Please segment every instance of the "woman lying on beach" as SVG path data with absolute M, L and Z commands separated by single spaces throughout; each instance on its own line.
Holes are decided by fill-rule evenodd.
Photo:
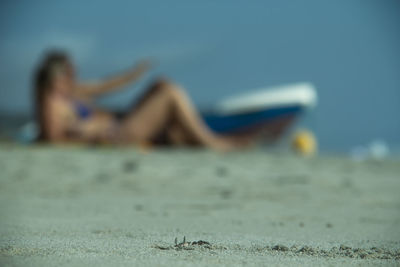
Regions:
M 100 82 L 90 83 L 78 83 L 75 78 L 75 68 L 68 56 L 62 52 L 53 51 L 48 53 L 37 69 L 35 79 L 36 113 L 40 131 L 40 140 L 52 143 L 93 143 L 116 144 L 152 144 L 160 142 L 175 145 L 197 145 L 225 151 L 244 145 L 243 139 L 221 136 L 214 133 L 205 125 L 181 87 L 176 84 L 166 80 L 156 80 L 138 101 L 136 105 L 121 118 L 110 112 L 105 111 L 93 105 L 93 100 L 100 95 L 112 92 L 139 79 L 150 67 L 147 61 L 140 62 L 137 66 L 121 75 Z

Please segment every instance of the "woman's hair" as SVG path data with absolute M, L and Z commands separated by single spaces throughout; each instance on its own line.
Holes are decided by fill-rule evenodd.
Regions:
M 51 88 L 51 84 L 56 74 L 60 69 L 65 68 L 69 61 L 69 56 L 64 52 L 55 50 L 47 52 L 39 64 L 34 74 L 34 96 L 35 118 L 38 126 L 39 134 L 38 140 L 43 140 L 47 139 L 46 129 L 45 125 L 44 116 L 46 111 L 44 109 L 44 100 L 46 95 Z

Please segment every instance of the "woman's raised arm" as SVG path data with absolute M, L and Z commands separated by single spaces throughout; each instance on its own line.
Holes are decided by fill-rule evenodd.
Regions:
M 112 92 L 116 91 L 125 86 L 137 80 L 146 72 L 150 69 L 150 61 L 141 61 L 132 69 L 122 74 L 99 82 L 85 83 L 77 84 L 74 89 L 74 93 L 78 96 L 85 98 L 89 98 L 96 97 L 103 94 Z

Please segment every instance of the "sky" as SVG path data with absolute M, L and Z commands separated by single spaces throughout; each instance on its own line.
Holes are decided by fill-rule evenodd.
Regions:
M 307 81 L 316 85 L 319 98 L 318 106 L 306 116 L 304 124 L 316 134 L 323 149 L 334 151 L 344 151 L 380 138 L 393 147 L 400 147 L 400 2 L 395 0 L 380 1 L 374 0 L 233 1 L 61 1 L 4 1 L 0 2 L 0 112 L 31 112 L 32 105 L 30 97 L 32 72 L 43 52 L 49 48 L 62 48 L 70 53 L 78 68 L 81 80 L 91 80 L 109 76 L 130 67 L 143 58 L 151 58 L 156 62 L 155 69 L 140 82 L 121 92 L 100 100 L 100 104 L 111 108 L 128 106 L 152 78 L 159 75 L 166 76 L 184 86 L 198 107 L 208 106 L 225 97 L 257 88 Z

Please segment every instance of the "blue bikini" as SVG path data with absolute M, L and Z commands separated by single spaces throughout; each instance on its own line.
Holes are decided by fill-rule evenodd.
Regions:
M 82 119 L 86 119 L 90 118 L 93 113 L 93 111 L 90 107 L 83 103 L 79 101 L 74 100 L 73 104 L 75 109 L 75 111 L 78 117 Z

